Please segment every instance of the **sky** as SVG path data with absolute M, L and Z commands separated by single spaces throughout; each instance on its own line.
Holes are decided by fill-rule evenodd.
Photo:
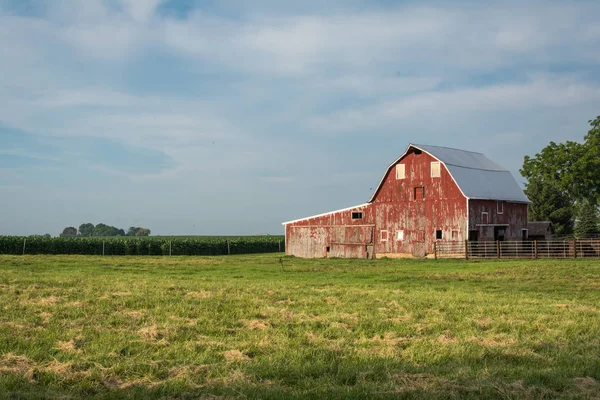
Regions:
M 450 1 L 332 0 L 325 1 L 227 0 L 0 0 L 0 235 L 59 234 L 65 226 L 102 222 L 122 228 L 141 226 L 151 229 L 153 235 L 283 234 L 282 222 L 367 202 L 386 169 L 412 143 L 446 146 L 481 152 L 511 171 L 520 183 L 519 171 L 525 155 L 534 155 L 551 141 L 583 140 L 591 120 L 600 114 L 600 1 Z

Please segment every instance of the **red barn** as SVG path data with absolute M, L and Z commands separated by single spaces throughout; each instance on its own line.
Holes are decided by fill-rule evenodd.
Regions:
M 389 166 L 371 199 L 366 203 L 357 206 L 283 223 L 286 237 L 286 254 L 309 258 L 320 257 L 347 257 L 356 258 L 393 257 L 423 257 L 432 253 L 435 241 L 494 240 L 520 240 L 527 237 L 527 208 L 529 201 L 510 172 L 479 153 L 443 147 L 411 144 L 402 156 Z

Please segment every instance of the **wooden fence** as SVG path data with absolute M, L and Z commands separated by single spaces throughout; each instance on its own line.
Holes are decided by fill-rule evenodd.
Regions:
M 435 243 L 434 248 L 435 258 L 489 259 L 493 258 L 502 259 L 530 259 L 553 258 L 582 258 L 591 257 L 600 258 L 600 239 L 586 239 L 574 239 L 539 241 L 439 241 Z

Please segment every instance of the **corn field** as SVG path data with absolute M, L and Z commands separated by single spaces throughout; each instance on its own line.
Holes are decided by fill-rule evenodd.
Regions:
M 0 254 L 9 254 L 13 255 L 28 254 L 35 255 L 39 254 L 88 255 L 184 255 L 218 255 L 268 253 L 281 252 L 285 251 L 285 240 L 283 236 L 241 236 L 231 237 L 215 236 L 181 237 L 152 237 L 146 238 L 120 237 L 100 238 L 96 237 L 74 238 L 54 238 L 32 237 L 0 236 Z

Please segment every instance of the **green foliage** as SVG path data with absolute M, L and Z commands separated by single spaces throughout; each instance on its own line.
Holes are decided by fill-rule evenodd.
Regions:
M 573 210 L 579 205 L 587 202 L 593 205 L 600 203 L 600 116 L 595 119 L 589 121 L 591 128 L 585 138 L 584 144 L 571 141 L 559 144 L 552 142 L 533 157 L 525 156 L 523 165 L 520 172 L 528 180 L 526 192 L 532 203 L 531 211 L 540 217 L 529 217 L 533 220 L 550 220 L 565 233 L 570 233 L 573 225 L 574 214 Z M 569 217 L 572 222 L 566 222 Z
M 63 231 L 60 236 L 62 237 L 69 238 L 73 238 L 77 236 L 77 229 L 74 227 L 65 227 Z
M 150 236 L 151 232 L 150 229 L 145 228 L 141 227 L 130 227 L 125 235 L 130 236 L 139 236 L 137 237 L 144 236 Z
M 598 211 L 597 207 L 587 202 L 586 202 L 580 206 L 580 209 L 578 214 L 578 218 L 575 230 L 576 236 L 580 237 L 584 237 L 600 232 Z
M 219 255 L 236 254 L 267 253 L 285 251 L 284 236 L 246 236 L 222 237 L 218 236 L 178 237 L 106 237 L 102 238 L 90 237 L 71 237 L 49 238 L 39 236 L 30 238 L 7 236 L 0 236 L 0 254 L 22 254 L 25 241 L 25 254 L 69 254 L 92 255 L 115 255 Z
M 95 228 L 93 224 L 91 223 L 85 223 L 79 226 L 79 236 L 84 237 L 89 237 L 93 236 L 94 228 Z
M 100 223 L 93 228 L 92 236 L 99 237 L 124 236 L 125 232 L 121 229 L 101 223 Z
M 558 186 L 551 181 L 543 183 L 536 179 L 531 179 L 525 192 L 532 202 L 529 206 L 529 211 L 528 215 L 530 221 L 551 221 L 554 227 L 556 234 L 571 234 L 573 231 L 573 207 L 570 199 Z
M 0 256 L 0 399 L 294 399 L 597 399 L 600 392 L 600 329 L 598 285 L 600 281 L 600 264 L 595 260 L 488 261 L 301 259 L 276 254 L 222 257 L 162 257 Z

